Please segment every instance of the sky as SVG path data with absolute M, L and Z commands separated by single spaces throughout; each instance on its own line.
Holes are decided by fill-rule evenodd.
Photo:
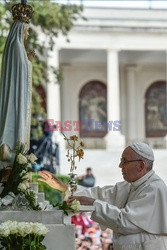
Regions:
M 78 4 L 83 3 L 84 6 L 91 7 L 103 7 L 126 8 L 151 8 L 160 9 L 167 8 L 167 0 L 128 0 L 130 1 L 122 0 L 52 0 L 55 1 L 55 2 L 67 4 L 67 3 L 74 4 Z

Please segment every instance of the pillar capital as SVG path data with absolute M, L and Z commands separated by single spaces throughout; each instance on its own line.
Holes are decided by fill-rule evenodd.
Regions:
M 117 49 L 113 49 L 109 48 L 108 50 L 107 48 L 107 53 L 118 53 L 122 50 Z

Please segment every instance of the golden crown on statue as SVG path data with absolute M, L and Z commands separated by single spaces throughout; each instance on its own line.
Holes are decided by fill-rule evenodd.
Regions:
M 29 5 L 23 3 L 19 3 L 14 5 L 13 5 L 11 10 L 13 18 L 14 21 L 18 20 L 22 22 L 29 23 L 32 17 L 34 12 L 32 7 Z

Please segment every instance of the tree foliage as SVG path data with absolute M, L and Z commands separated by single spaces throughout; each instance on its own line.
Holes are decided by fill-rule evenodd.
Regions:
M 81 12 L 82 14 L 82 6 L 68 5 L 63 5 L 51 2 L 51 0 L 47 0 L 43 1 L 31 0 L 29 4 L 33 7 L 35 12 L 31 21 L 32 27 L 30 31 L 30 35 L 25 45 L 27 51 L 34 49 L 37 55 L 37 59 L 33 63 L 33 82 L 32 105 L 32 124 L 38 122 L 34 118 L 37 114 L 44 117 L 46 112 L 42 106 L 42 99 L 37 90 L 37 87 L 41 85 L 45 87 L 48 81 L 46 59 L 45 61 L 46 50 L 53 48 L 55 42 L 54 38 L 59 36 L 59 34 L 67 35 L 74 23 L 79 17 L 83 18 Z M 0 3 L 0 65 L 1 67 L 2 56 L 5 42 L 8 31 L 12 22 L 12 18 L 10 12 L 11 6 L 15 3 L 21 1 L 12 1 L 8 2 L 4 1 L 3 3 Z M 39 34 L 39 27 L 47 38 L 49 42 L 47 46 L 40 43 Z M 58 69 L 54 69 L 55 77 L 60 76 Z M 38 134 L 37 136 L 41 134 L 41 129 L 38 129 Z

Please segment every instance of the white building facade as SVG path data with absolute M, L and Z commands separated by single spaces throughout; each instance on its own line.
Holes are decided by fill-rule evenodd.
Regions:
M 167 10 L 133 9 L 85 8 L 83 15 L 88 21 L 78 20 L 69 34 L 69 43 L 64 37 L 60 37 L 56 42 L 54 52 L 50 53 L 50 65 L 56 68 L 59 65 L 63 73 L 63 80 L 59 86 L 54 84 L 51 76 L 47 89 L 47 102 L 48 118 L 60 122 L 65 129 L 64 133 L 68 135 L 76 134 L 81 138 L 85 139 L 87 148 L 102 148 L 106 149 L 121 148 L 131 142 L 138 140 L 148 142 L 153 148 L 162 148 L 166 147 L 166 142 L 165 137 L 167 133 L 167 109 L 166 84 L 167 72 L 166 68 L 167 40 Z M 83 121 L 86 121 L 86 125 L 83 125 Z

